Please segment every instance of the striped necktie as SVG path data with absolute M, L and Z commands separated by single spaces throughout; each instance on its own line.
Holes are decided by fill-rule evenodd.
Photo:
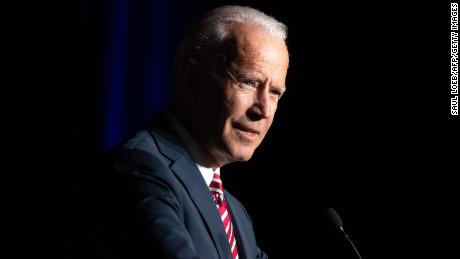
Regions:
M 227 202 L 224 198 L 223 193 L 222 183 L 219 172 L 214 172 L 214 175 L 209 187 L 215 203 L 217 207 L 219 213 L 222 220 L 225 231 L 228 238 L 232 254 L 234 259 L 238 259 L 238 251 L 236 243 L 236 238 L 233 229 L 233 224 L 232 224 Z

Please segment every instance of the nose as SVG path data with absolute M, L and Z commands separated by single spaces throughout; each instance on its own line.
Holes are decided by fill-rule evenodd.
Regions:
M 261 90 L 257 91 L 254 97 L 254 102 L 253 104 L 248 111 L 248 115 L 251 120 L 255 120 L 268 119 L 272 114 L 272 108 L 270 104 L 270 99 L 269 93 L 267 89 L 259 89 Z

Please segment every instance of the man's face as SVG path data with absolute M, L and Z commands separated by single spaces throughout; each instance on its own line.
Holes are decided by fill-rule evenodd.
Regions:
M 233 38 L 229 41 L 229 50 L 232 58 L 222 71 L 214 74 L 211 79 L 204 79 L 202 83 L 202 93 L 197 104 L 200 118 L 196 120 L 203 128 L 198 134 L 198 139 L 204 149 L 217 161 L 219 166 L 236 161 L 245 161 L 251 158 L 255 149 L 260 145 L 272 123 L 279 100 L 285 90 L 285 81 L 289 61 L 287 48 L 283 40 L 275 37 L 259 28 L 252 25 L 236 25 L 232 31 Z

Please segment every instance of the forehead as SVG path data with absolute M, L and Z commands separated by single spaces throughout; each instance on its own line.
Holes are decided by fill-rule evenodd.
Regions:
M 282 58 L 282 61 L 288 62 L 288 53 L 286 45 L 283 39 L 277 37 L 264 30 L 264 29 L 257 25 L 249 24 L 234 24 L 230 31 L 231 36 L 230 45 L 233 50 L 236 57 L 249 57 L 260 56 L 267 59 L 274 58 Z
M 248 70 L 256 70 L 252 72 L 268 73 L 275 77 L 274 73 L 278 73 L 279 79 L 284 79 L 287 71 L 289 60 L 288 51 L 284 40 L 273 35 L 258 26 L 250 24 L 237 24 L 232 27 L 231 32 L 232 37 L 230 38 L 229 45 L 231 54 L 231 66 L 236 66 L 241 69 Z

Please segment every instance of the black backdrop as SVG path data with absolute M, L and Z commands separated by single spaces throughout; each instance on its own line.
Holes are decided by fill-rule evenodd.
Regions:
M 168 104 L 168 71 L 175 46 L 188 25 L 203 11 L 222 4 L 234 3 L 253 6 L 271 14 L 288 25 L 291 61 L 287 82 L 288 91 L 281 101 L 275 122 L 268 136 L 251 161 L 229 165 L 222 170 L 226 188 L 244 203 L 252 216 L 260 244 L 272 258 L 323 258 L 321 251 L 330 247 L 317 241 L 329 238 L 320 223 L 325 208 L 334 206 L 342 216 L 346 227 L 364 258 L 413 258 L 422 256 L 441 258 L 454 253 L 453 248 L 458 246 L 457 218 L 458 188 L 454 176 L 458 171 L 458 118 L 450 115 L 449 75 L 450 53 L 450 5 L 438 3 L 412 4 L 380 3 L 355 4 L 343 3 L 301 3 L 297 1 L 126 1 L 83 1 L 35 3 L 15 17 L 13 32 L 19 36 L 17 55 L 20 107 L 14 110 L 13 130 L 21 133 L 14 143 L 15 164 L 13 202 L 13 236 L 15 252 L 19 258 L 37 257 L 42 254 L 49 258 L 80 258 L 84 224 L 80 219 L 84 181 L 88 179 L 88 169 L 101 152 L 141 127 L 152 112 Z M 335 258 L 345 258 L 350 251 L 337 250 Z

